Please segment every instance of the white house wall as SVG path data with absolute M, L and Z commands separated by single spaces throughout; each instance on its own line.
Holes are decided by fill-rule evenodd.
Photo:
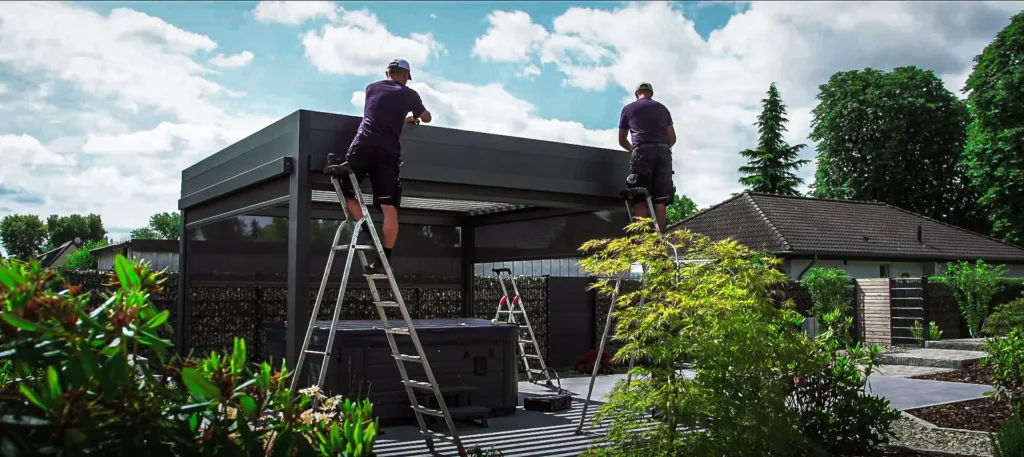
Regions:
M 845 262 L 841 260 L 818 260 L 811 268 L 839 268 L 845 270 L 852 279 L 869 278 L 879 278 L 881 265 L 886 264 L 890 265 L 890 277 L 898 278 L 905 274 L 911 277 L 917 278 L 925 276 L 928 263 L 912 262 L 855 261 L 851 260 Z M 786 271 L 790 278 L 796 280 L 801 272 L 812 263 L 812 259 L 787 259 L 785 263 Z M 1024 277 L 1024 265 L 1006 265 L 1007 270 L 1003 277 L 1014 278 Z M 927 272 L 928 276 L 945 274 L 945 262 L 933 263 L 933 271 Z

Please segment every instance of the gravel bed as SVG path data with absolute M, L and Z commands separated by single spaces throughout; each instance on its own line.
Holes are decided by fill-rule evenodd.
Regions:
M 911 377 L 911 379 L 916 379 L 975 384 L 992 385 L 992 378 L 993 368 L 989 366 L 983 366 L 980 364 L 975 364 L 966 368 L 954 371 L 924 375 Z
M 997 432 L 1000 426 L 1011 418 L 1011 409 L 1008 399 L 988 397 L 982 399 L 970 400 L 906 411 L 915 416 L 940 427 Z
M 894 437 L 891 444 L 921 449 L 980 456 L 992 456 L 991 444 L 987 433 L 932 428 L 920 420 L 904 415 L 893 424 Z

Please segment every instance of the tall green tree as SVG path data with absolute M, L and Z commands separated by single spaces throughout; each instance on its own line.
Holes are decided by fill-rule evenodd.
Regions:
M 791 195 L 799 195 L 798 186 L 805 182 L 794 173 L 809 160 L 799 159 L 799 154 L 806 146 L 805 144 L 789 145 L 784 139 L 784 134 L 787 130 L 786 108 L 774 83 L 772 83 L 768 91 L 768 97 L 762 100 L 763 109 L 756 122 L 760 135 L 757 148 L 739 151 L 748 160 L 747 165 L 738 168 L 742 176 L 738 181 L 752 191 L 774 194 Z
M 979 202 L 992 225 L 992 234 L 1009 242 L 1024 244 L 1024 11 L 1013 16 L 1010 22 L 982 52 L 974 58 L 975 66 L 964 87 L 972 120 L 967 131 L 967 143 L 964 155 L 968 176 L 980 195 Z
M 26 260 L 32 259 L 41 252 L 47 237 L 46 227 L 41 219 L 36 215 L 26 215 L 13 214 L 4 217 L 0 222 L 0 240 L 10 257 Z
M 149 239 L 180 240 L 180 213 L 176 212 L 171 213 L 167 212 L 157 213 L 152 215 L 147 226 L 132 230 L 130 234 L 131 239 Z
M 817 142 L 817 173 L 811 192 L 818 198 L 852 199 L 882 202 L 962 227 L 986 233 L 988 225 L 978 211 L 977 194 L 972 190 L 961 158 L 966 140 L 967 109 L 933 72 L 910 66 L 897 68 L 890 72 L 868 69 L 840 72 L 832 75 L 827 83 L 819 87 L 818 104 L 813 111 L 811 139 Z
M 672 203 L 666 207 L 666 225 L 670 226 L 698 212 L 699 211 L 692 199 L 684 195 L 676 195 L 676 196 Z
M 105 239 L 106 232 L 99 214 L 90 214 L 85 216 L 78 214 L 72 214 L 67 216 L 50 215 L 46 221 L 47 240 L 46 249 L 53 249 L 77 237 L 85 241 L 94 241 Z

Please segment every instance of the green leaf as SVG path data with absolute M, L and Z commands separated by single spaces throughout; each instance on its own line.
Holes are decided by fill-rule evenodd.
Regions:
M 170 314 L 168 309 L 158 314 L 148 321 L 144 326 L 144 328 L 149 329 L 153 329 L 158 327 L 162 324 L 168 320 Z
M 24 282 L 24 278 L 16 271 L 8 267 L 0 267 L 0 283 L 1 283 L 11 290 L 16 289 L 18 285 Z
M 121 254 L 118 254 L 115 259 L 115 267 L 116 275 L 122 288 L 137 288 L 140 284 L 140 279 L 135 271 L 134 266 L 128 259 Z
M 238 401 L 241 407 L 243 414 L 247 419 L 251 420 L 256 418 L 259 412 L 255 399 L 248 395 L 242 394 Z
M 30 402 L 40 408 L 45 410 L 49 409 L 49 403 L 44 401 L 43 398 L 30 388 L 29 386 L 23 384 L 18 387 L 23 396 Z
M 122 354 L 116 353 L 110 357 L 102 367 L 101 372 L 101 384 L 104 397 L 109 401 L 117 399 L 120 391 L 127 378 L 128 369 L 127 362 Z
M 54 399 L 59 398 L 63 394 L 63 390 L 61 386 L 59 377 L 57 372 L 53 366 L 48 366 L 46 373 L 46 380 L 49 391 L 49 398 Z
M 207 400 L 212 400 L 220 398 L 221 394 L 219 389 L 194 368 L 185 368 L 182 372 L 182 379 L 190 393 L 192 395 L 198 399 Z
M 34 332 L 42 332 L 53 331 L 53 328 L 39 323 L 26 320 L 18 316 L 9 313 L 0 314 L 0 317 L 10 325 L 25 331 Z

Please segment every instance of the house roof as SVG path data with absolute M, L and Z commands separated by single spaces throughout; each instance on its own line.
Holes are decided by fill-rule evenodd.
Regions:
M 777 254 L 809 254 L 882 258 L 908 258 L 926 260 L 982 260 L 1024 264 L 1024 248 L 881 203 L 796 197 L 748 192 L 744 192 L 672 226 L 668 229 L 682 228 L 703 234 L 714 240 L 731 238 L 754 249 L 766 249 Z
M 109 251 L 117 251 L 127 256 L 129 249 L 136 252 L 145 252 L 149 253 L 160 252 L 178 252 L 180 247 L 180 242 L 176 240 L 140 239 L 133 239 L 118 243 L 95 248 L 90 251 L 94 256 Z
M 81 247 L 83 243 L 81 239 L 76 237 L 72 240 L 66 242 L 56 248 L 38 255 L 36 257 L 43 268 L 50 268 L 54 262 L 58 259 L 69 249 L 73 246 L 77 248 Z

